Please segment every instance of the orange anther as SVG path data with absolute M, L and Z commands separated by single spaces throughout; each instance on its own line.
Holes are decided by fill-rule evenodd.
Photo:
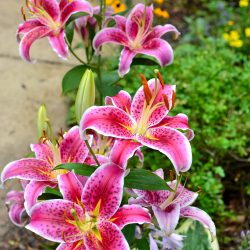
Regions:
M 26 17 L 24 11 L 24 7 L 22 5 L 21 9 L 21 13 L 24 21 L 26 21 Z
M 164 87 L 164 81 L 161 74 L 159 73 L 161 72 L 157 72 L 157 76 L 159 80 L 162 87 L 163 89 Z
M 173 181 L 174 179 L 174 173 L 171 169 L 170 171 L 169 169 L 170 181 Z
M 175 91 L 172 91 L 172 105 L 171 109 L 173 109 L 175 105 L 176 95 Z
M 170 109 L 170 107 L 168 98 L 166 94 L 163 94 L 163 99 L 166 106 L 169 111 Z
M 152 99 L 152 94 L 149 88 L 146 78 L 143 74 L 140 74 L 141 79 L 142 81 L 143 89 L 145 97 L 147 104 L 149 104 L 151 99 Z

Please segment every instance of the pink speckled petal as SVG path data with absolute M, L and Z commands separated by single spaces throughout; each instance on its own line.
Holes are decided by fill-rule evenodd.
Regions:
M 138 149 L 137 151 L 136 149 L 135 156 L 139 157 L 138 158 L 140 163 L 141 168 L 143 166 L 144 160 L 144 156 L 141 150 L 142 149 Z
M 125 32 L 126 26 L 126 18 L 124 16 L 118 15 L 116 15 L 112 18 L 115 20 L 116 24 L 116 25 L 115 27 Z
M 119 167 L 115 164 L 111 163 L 107 163 L 98 168 L 92 175 L 88 180 L 84 188 L 82 197 L 82 201 L 85 206 L 86 211 L 90 213 L 94 211 L 99 201 L 101 201 L 100 206 L 100 218 L 105 219 L 109 219 L 117 210 L 121 202 L 123 190 L 124 174 L 124 170 Z
M 152 208 L 155 216 L 161 229 L 165 231 L 168 235 L 169 234 L 173 233 L 178 223 L 180 215 L 180 208 L 179 204 L 172 204 L 174 205 L 169 205 L 165 210 L 159 209 L 161 208 L 155 207 L 153 206 Z
M 95 50 L 99 50 L 97 49 L 104 44 L 108 43 L 119 44 L 125 46 L 127 46 L 129 42 L 125 33 L 121 30 L 117 28 L 104 28 L 95 35 L 93 42 L 93 46 Z
M 130 68 L 130 66 L 134 57 L 135 57 L 137 53 L 135 51 L 128 49 L 130 48 L 125 47 L 122 51 L 120 56 L 119 63 L 119 68 L 118 72 L 120 76 L 121 77 L 122 77 L 129 72 Z
M 10 163 L 6 166 L 2 172 L 1 177 L 1 181 L 3 182 L 9 179 L 17 178 L 20 179 L 27 180 L 46 181 L 50 181 L 51 179 L 50 175 L 51 167 L 48 163 L 42 160 L 37 159 L 33 158 L 24 158 Z
M 85 244 L 88 250 L 128 250 L 130 249 L 128 244 L 125 238 L 118 227 L 114 224 L 110 222 L 106 221 L 104 221 L 98 225 L 98 229 L 100 233 L 102 240 L 103 241 L 98 240 L 93 233 L 88 233 L 90 234 L 85 235 L 84 240 L 85 240 Z
M 27 33 L 33 29 L 39 26 L 43 26 L 43 24 L 37 19 L 30 19 L 32 20 L 28 20 L 18 26 L 16 34 L 17 41 L 20 42 L 21 38 L 20 37 L 21 34 L 23 34 Z
M 65 59 L 67 58 L 69 53 L 68 50 L 68 45 L 66 44 L 65 37 L 65 33 L 63 29 L 59 34 L 55 36 L 56 35 L 51 35 L 48 37 L 50 45 L 57 55 L 63 59 Z
M 159 151 L 167 156 L 171 161 L 174 166 L 176 172 L 179 176 L 179 172 L 184 172 L 188 171 L 191 166 L 192 160 L 192 153 L 190 144 L 187 138 L 180 132 L 176 130 L 169 127 L 158 127 L 156 128 L 150 128 L 148 131 L 148 137 L 138 136 L 138 141 L 144 145 L 148 147 Z
M 93 9 L 90 3 L 84 0 L 75 0 L 73 1 L 72 1 L 65 6 L 64 7 L 61 13 L 61 25 L 63 26 L 65 25 L 67 21 L 71 16 L 72 15 L 76 13 L 84 12 L 90 15 L 91 17 L 93 14 Z
M 30 223 L 25 227 L 29 230 L 41 236 L 46 239 L 56 242 L 65 243 L 65 241 L 68 243 L 74 242 L 80 240 L 82 237 L 82 235 L 77 227 L 67 222 L 66 223 L 67 218 L 73 220 L 73 218 L 70 211 L 73 207 L 79 218 L 82 218 L 83 214 L 82 208 L 76 204 L 72 202 L 64 200 L 50 200 L 43 202 L 39 203 L 34 206 L 31 211 L 31 218 Z
M 68 132 L 64 134 L 63 139 L 60 144 L 60 149 L 61 159 L 63 163 L 71 162 L 84 163 L 85 160 L 89 152 L 89 151 L 84 141 L 80 136 L 79 126 L 73 126 Z
M 131 97 L 129 93 L 123 90 L 122 90 L 115 96 L 111 97 L 107 96 L 105 99 L 105 101 L 106 105 L 110 105 L 115 106 L 123 110 L 127 113 L 129 114 L 130 113 L 131 101 Z
M 37 40 L 46 36 L 48 36 L 51 31 L 51 29 L 45 26 L 39 26 L 35 28 L 26 33 L 21 40 L 19 46 L 19 52 L 22 59 L 26 61 L 31 62 L 30 54 L 29 53 L 31 45 Z
M 47 13 L 51 16 L 54 21 L 59 21 L 60 17 L 60 12 L 59 5 L 57 1 L 58 0 L 43 0 L 42 4 L 43 6 L 43 7 Z
M 7 193 L 5 200 L 6 205 L 9 207 L 9 211 L 8 214 L 10 219 L 13 224 L 20 227 L 24 226 L 25 222 L 22 218 L 22 214 L 23 215 L 25 211 L 24 204 L 24 192 L 22 191 L 11 191 Z
M 145 207 L 150 207 L 151 205 L 146 201 L 142 198 L 137 198 L 131 197 L 130 199 L 129 197 L 128 204 L 131 205 L 139 205 Z
M 110 220 L 114 223 L 121 229 L 126 225 L 128 224 L 139 223 L 137 224 L 150 223 L 151 221 L 151 217 L 147 209 L 140 207 L 142 206 L 136 205 L 125 205 L 118 209 L 118 210 L 112 217 Z
M 125 169 L 127 165 L 128 160 L 134 155 L 135 151 L 141 147 L 142 146 L 141 143 L 136 142 L 132 140 L 116 140 L 116 141 L 112 149 L 110 154 L 110 158 L 111 162 L 112 162 Z
M 85 250 L 86 248 L 83 242 L 84 241 L 76 241 L 78 242 L 68 243 L 62 243 L 55 249 L 58 250 Z
M 82 191 L 83 193 L 83 187 L 81 183 L 78 179 L 73 171 L 66 174 L 60 175 L 56 178 L 58 178 L 58 184 L 60 191 L 62 194 L 64 199 L 77 203 L 80 201 L 81 201 Z
M 127 113 L 120 109 L 116 107 L 108 106 L 100 106 L 102 107 L 93 106 L 86 111 L 83 116 L 80 123 L 80 128 L 82 133 L 84 133 L 86 129 L 92 129 L 103 135 L 126 139 L 132 139 L 133 135 L 130 131 L 132 127 L 134 122 Z
M 101 166 L 102 164 L 103 166 L 103 164 L 108 162 L 109 161 L 108 157 L 104 156 L 104 155 L 97 154 L 95 155 L 97 159 Z M 91 165 L 96 166 L 96 162 L 92 155 L 90 154 L 89 154 L 84 163 L 88 165 Z
M 212 237 L 215 237 L 216 235 L 216 228 L 214 223 L 209 215 L 204 211 L 198 208 L 190 206 L 186 207 L 181 209 L 181 217 L 185 217 L 193 219 L 198 221 L 206 228 L 211 232 Z
M 26 186 L 25 190 L 24 195 L 25 202 L 24 205 L 28 215 L 30 215 L 30 211 L 31 209 L 37 202 L 38 197 L 44 192 L 46 187 L 49 187 L 54 188 L 58 185 L 56 183 L 43 181 L 30 181 L 30 183 Z
M 162 120 L 158 125 L 157 123 L 157 127 L 160 126 L 165 126 L 177 129 L 185 130 L 186 131 L 185 133 L 186 137 L 190 140 L 192 140 L 194 136 L 194 133 L 192 129 L 191 130 L 188 124 L 188 117 L 184 114 L 180 113 L 175 116 L 167 116 L 163 119 Z
M 141 36 L 145 36 L 148 33 L 152 26 L 153 18 L 153 6 L 146 7 L 144 4 L 139 3 L 133 8 L 129 15 L 127 19 L 126 26 L 126 32 L 130 40 L 134 40 L 136 39 L 139 32 L 141 28 L 140 27 L 141 23 L 144 23 L 142 34 Z M 146 10 L 146 14 L 145 12 Z
M 53 165 L 54 163 L 54 155 L 50 147 L 45 143 L 40 143 L 38 144 L 32 144 L 30 145 L 31 149 L 35 154 L 35 157 L 38 159 L 43 160 L 48 162 L 48 164 Z

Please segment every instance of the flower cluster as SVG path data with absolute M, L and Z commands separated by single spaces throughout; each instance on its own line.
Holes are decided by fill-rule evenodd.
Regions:
M 61 132 L 58 138 L 54 138 L 45 107 L 40 108 L 38 118 L 39 142 L 30 146 L 34 156 L 20 159 L 7 164 L 1 174 L 2 183 L 14 178 L 22 181 L 22 191 L 10 191 L 5 198 L 9 208 L 9 216 L 14 225 L 23 226 L 46 239 L 59 243 L 58 250 L 120 250 L 131 249 L 121 230 L 128 224 L 140 224 L 140 231 L 145 230 L 151 249 L 178 249 L 182 247 L 182 235 L 177 234 L 175 230 L 180 218 L 191 218 L 198 221 L 211 232 L 212 238 L 216 236 L 215 224 L 207 213 L 191 205 L 196 199 L 199 193 L 190 191 L 181 182 L 183 174 L 191 168 L 192 154 L 190 142 L 194 136 L 194 131 L 189 127 L 187 115 L 181 113 L 174 116 L 169 115 L 176 103 L 176 86 L 165 83 L 158 69 L 154 71 L 154 78 L 148 80 L 141 73 L 141 85 L 133 97 L 127 91 L 121 90 L 114 96 L 106 96 L 105 105 L 93 106 L 95 101 L 95 84 L 94 75 L 91 69 L 87 69 L 81 81 L 76 98 L 76 116 L 78 124 L 65 133 Z M 58 4 L 57 0 L 28 0 L 27 7 L 33 18 L 28 21 L 22 8 L 22 13 L 26 21 L 18 27 L 17 36 L 20 43 L 20 53 L 23 59 L 31 61 L 29 53 L 30 46 L 37 39 L 47 36 L 51 45 L 58 55 L 65 58 L 71 49 L 69 41 L 65 37 L 66 23 L 73 20 L 76 31 L 81 34 L 86 46 L 93 46 L 93 50 L 99 51 L 101 46 L 106 43 L 115 43 L 124 46 L 120 57 L 119 74 L 122 76 L 128 73 L 133 59 L 137 54 L 144 54 L 156 58 L 162 67 L 172 62 L 173 58 L 172 47 L 161 37 L 166 33 L 171 31 L 179 35 L 178 29 L 169 24 L 152 27 L 154 7 L 137 4 L 127 17 L 119 15 L 112 15 L 112 11 L 102 6 L 92 7 L 89 2 L 82 0 L 61 0 Z M 163 169 L 159 166 L 158 170 L 153 173 L 143 168 L 143 159 L 142 146 L 161 152 L 172 163 L 175 173 L 170 176 L 170 181 L 165 181 Z M 141 176 L 133 175 L 137 169 L 129 164 L 129 159 L 135 156 L 139 158 Z M 52 190 L 57 197 L 47 198 L 48 189 Z M 86 55 L 89 64 L 93 55 L 91 53 Z M 97 16 L 100 12 L 103 23 L 99 23 Z M 72 14 L 81 14 L 75 21 Z M 109 26 L 109 21 L 114 21 L 114 26 Z M 93 39 L 91 31 L 97 33 Z M 149 176 L 156 183 L 150 183 Z M 96 74 L 100 74 L 100 67 Z M 27 220 L 23 220 L 25 213 Z

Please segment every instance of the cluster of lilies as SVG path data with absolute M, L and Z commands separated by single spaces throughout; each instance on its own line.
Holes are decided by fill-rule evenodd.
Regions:
M 190 191 L 180 183 L 182 173 L 191 169 L 192 155 L 190 143 L 194 135 L 188 124 L 188 117 L 183 114 L 169 117 L 169 112 L 175 107 L 176 91 L 175 86 L 165 84 L 161 74 L 156 70 L 154 78 L 148 81 L 141 75 L 142 85 L 137 91 L 133 98 L 124 90 L 112 97 L 106 96 L 104 106 L 92 106 L 83 113 L 79 126 L 74 126 L 57 140 L 52 140 L 45 134 L 40 138 L 39 143 L 30 145 L 35 157 L 19 159 L 8 164 L 1 173 L 1 182 L 15 178 L 21 180 L 23 191 L 9 191 L 5 199 L 9 206 L 9 217 L 14 224 L 25 227 L 48 240 L 59 243 L 58 250 L 81 250 L 86 249 L 120 250 L 131 249 L 121 230 L 128 224 L 139 224 L 137 228 L 149 230 L 148 238 L 151 250 L 162 249 L 181 249 L 183 237 L 175 232 L 180 216 L 200 221 L 211 233 L 214 238 L 216 234 L 215 225 L 207 213 L 191 205 L 196 199 L 199 193 Z M 128 73 L 132 60 L 138 53 L 148 55 L 157 59 L 162 67 L 173 61 L 173 51 L 169 44 L 160 37 L 170 31 L 180 34 L 176 28 L 170 25 L 152 27 L 153 17 L 153 7 L 137 4 L 127 17 L 105 13 L 106 25 L 110 19 L 115 21 L 115 27 L 104 26 L 96 35 L 93 41 L 93 48 L 97 51 L 105 43 L 115 43 L 124 46 L 120 56 L 119 72 L 121 76 Z M 65 40 L 65 24 L 72 14 L 85 12 L 86 15 L 75 20 L 76 29 L 82 33 L 84 38 L 88 39 L 87 25 L 97 26 L 94 13 L 99 11 L 100 7 L 93 8 L 89 2 L 82 0 L 61 0 L 58 4 L 57 0 L 28 0 L 26 6 L 33 19 L 26 20 L 24 8 L 22 12 L 25 22 L 18 27 L 17 36 L 20 43 L 20 54 L 23 59 L 31 61 L 29 51 L 31 44 L 37 39 L 47 36 L 52 47 L 60 57 L 66 58 L 68 54 L 68 45 Z M 137 155 L 143 166 L 143 154 L 141 150 L 143 146 L 159 151 L 172 161 L 177 177 L 167 182 L 170 190 L 156 190 L 124 189 L 124 178 L 129 173 L 128 160 Z M 59 164 L 76 163 L 97 167 L 90 177 L 77 174 L 72 170 L 58 169 Z M 46 200 L 39 199 L 48 187 L 59 191 L 62 198 Z M 159 168 L 154 174 L 164 179 L 163 169 Z M 124 193 L 130 196 L 126 205 L 122 200 Z

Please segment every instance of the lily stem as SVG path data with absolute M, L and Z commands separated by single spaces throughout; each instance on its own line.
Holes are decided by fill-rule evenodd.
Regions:
M 97 165 L 100 166 L 100 164 L 97 158 L 90 145 L 88 141 L 89 140 L 84 140 L 87 147 L 90 153 L 93 157 Z

